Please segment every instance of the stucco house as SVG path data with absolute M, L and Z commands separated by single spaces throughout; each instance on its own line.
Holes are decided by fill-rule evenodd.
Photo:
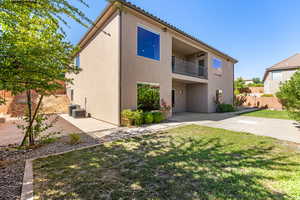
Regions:
M 120 119 L 121 111 L 125 109 L 137 109 L 137 84 L 142 83 L 152 84 L 158 86 L 160 90 L 160 98 L 173 108 L 171 114 L 179 112 L 215 112 L 215 103 L 216 93 L 222 93 L 224 103 L 232 104 L 233 98 L 234 65 L 237 60 L 212 47 L 140 8 L 124 0 L 116 0 L 108 5 L 79 43 L 80 51 L 76 59 L 76 64 L 83 70 L 78 75 L 74 75 L 74 84 L 67 87 L 67 93 L 73 103 L 80 105 L 94 118 L 120 126 Z
M 266 69 L 263 79 L 264 83 L 264 93 L 269 94 L 274 94 L 279 91 L 280 84 L 283 83 L 291 78 L 294 73 L 300 68 L 300 54 L 298 53 L 278 63 L 271 67 Z

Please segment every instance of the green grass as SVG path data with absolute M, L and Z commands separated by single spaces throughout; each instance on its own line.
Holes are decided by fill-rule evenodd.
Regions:
M 269 118 L 284 119 L 288 119 L 286 120 L 292 119 L 288 116 L 288 112 L 286 111 L 269 110 L 261 110 L 252 112 L 243 114 L 240 115 L 249 116 L 258 117 Z
M 256 200 L 279 199 L 300 200 L 300 153 L 295 150 L 297 146 L 288 146 L 275 139 L 248 134 L 194 125 L 189 125 L 158 134 L 137 137 L 104 144 L 100 146 L 56 156 L 40 159 L 34 161 L 34 194 L 36 199 L 118 199 L 157 200 L 168 199 L 191 200 L 215 200 Z

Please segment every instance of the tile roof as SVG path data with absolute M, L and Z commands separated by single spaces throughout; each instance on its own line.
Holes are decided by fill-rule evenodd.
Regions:
M 266 69 L 264 75 L 263 79 L 264 81 L 266 77 L 269 72 L 279 70 L 287 70 L 296 69 L 300 68 L 300 54 L 298 53 L 295 54 L 285 59 Z

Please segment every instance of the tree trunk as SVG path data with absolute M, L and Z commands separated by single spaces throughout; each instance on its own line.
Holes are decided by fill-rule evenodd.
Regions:
M 27 137 L 29 137 L 29 143 L 30 145 L 34 145 L 34 136 L 32 130 L 32 126 L 34 122 L 39 109 L 40 109 L 40 106 L 43 99 L 44 95 L 41 95 L 41 96 L 38 103 L 33 115 L 32 116 L 32 111 L 28 111 L 30 112 L 29 114 L 30 118 L 29 122 L 25 135 L 21 144 L 22 147 L 25 143 Z M 31 100 L 31 95 L 30 98 L 30 105 L 31 105 L 30 107 L 32 107 Z M 28 101 L 28 97 L 27 95 L 27 99 Z M 29 103 L 28 106 L 29 107 Z

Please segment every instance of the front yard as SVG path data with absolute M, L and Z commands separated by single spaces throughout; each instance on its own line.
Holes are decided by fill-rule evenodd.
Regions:
M 286 111 L 269 110 L 258 110 L 260 111 L 256 111 L 248 113 L 243 114 L 241 115 L 247 116 L 260 117 L 267 118 L 284 119 L 290 120 L 292 119 L 288 116 L 288 112 Z
M 140 136 L 108 143 L 100 146 L 56 156 L 35 160 L 33 165 L 34 169 L 34 194 L 36 199 L 181 199 L 234 199 L 238 200 L 269 199 L 300 199 L 300 158 L 299 147 L 283 145 L 280 141 L 265 137 L 194 125 L 184 126 L 157 134 Z

